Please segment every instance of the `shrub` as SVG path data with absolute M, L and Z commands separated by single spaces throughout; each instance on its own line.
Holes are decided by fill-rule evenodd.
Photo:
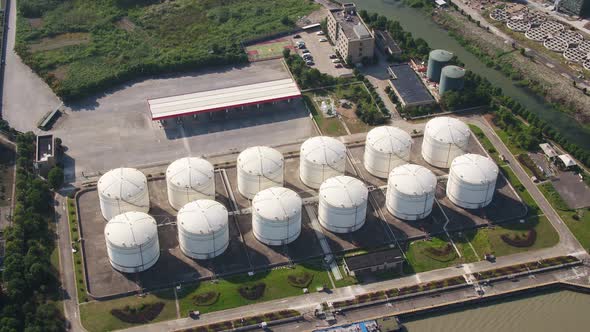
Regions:
M 211 291 L 209 292 L 201 293 L 197 294 L 192 297 L 193 303 L 198 306 L 209 306 L 215 304 L 219 298 L 220 294 L 220 293 L 215 291 Z
M 123 309 L 112 309 L 110 313 L 115 317 L 120 320 L 127 323 L 134 324 L 144 324 L 149 322 L 155 319 L 161 312 L 165 306 L 163 302 L 155 302 L 157 303 L 141 304 L 140 306 L 136 307 L 125 306 Z
M 294 287 L 300 288 L 304 288 L 308 287 L 311 283 L 313 279 L 314 275 L 311 273 L 307 272 L 303 272 L 301 273 L 295 273 L 288 275 L 287 279 L 288 279 L 289 284 Z
M 264 293 L 266 286 L 264 283 L 254 283 L 256 284 L 248 285 L 244 285 L 239 288 L 239 294 L 244 298 L 250 300 L 256 300 L 262 297 Z
M 510 235 L 506 234 L 501 235 L 501 239 L 507 244 L 514 247 L 523 248 L 531 247 L 536 241 L 537 234 L 534 229 L 530 229 L 524 237 L 516 233 L 512 238 Z

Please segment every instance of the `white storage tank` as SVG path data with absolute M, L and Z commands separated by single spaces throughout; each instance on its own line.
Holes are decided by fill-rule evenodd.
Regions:
M 391 170 L 396 167 L 410 162 L 410 157 L 412 142 L 411 136 L 406 132 L 398 128 L 390 126 L 382 126 L 373 129 L 367 134 L 365 146 L 364 161 L 365 169 L 374 176 L 382 178 L 387 178 Z
M 259 192 L 254 198 L 252 202 L 252 230 L 256 238 L 261 242 L 272 246 L 288 244 L 297 239 L 301 231 L 301 217 L 302 201 L 298 194 L 292 190 L 282 187 L 272 187 Z
M 325 180 L 334 176 L 344 175 L 346 159 L 346 148 L 344 144 L 338 140 L 330 137 L 322 136 L 318 136 L 306 140 L 302 145 L 300 151 L 300 177 L 303 183 L 311 188 L 318 189 Z
M 188 203 L 195 200 L 202 199 L 215 199 L 215 182 L 213 165 L 209 162 L 201 158 L 191 157 L 187 157 L 175 161 L 169 165 L 166 171 L 166 176 L 168 199 L 171 206 L 176 210 L 178 210 Z
M 156 263 L 160 255 L 159 241 L 156 222 L 154 218 L 144 212 L 131 211 L 116 216 L 109 221 L 105 227 L 104 232 L 109 260 L 113 268 L 124 273 L 132 273 L 145 271 Z
M 97 186 L 101 211 L 103 216 L 106 220 L 110 220 L 120 214 L 131 211 L 137 211 L 147 213 L 150 207 L 149 195 L 146 176 L 137 169 L 129 168 L 117 168 L 105 173 L 99 180 Z
M 244 197 L 251 199 L 260 191 L 272 187 L 283 186 L 284 176 L 284 159 L 282 154 L 278 151 L 272 148 L 263 146 L 251 147 L 241 152 L 238 157 L 237 164 L 238 190 Z
M 326 229 L 335 233 L 346 233 L 353 232 L 361 228 L 364 224 L 366 219 L 367 207 L 368 190 L 363 182 L 355 178 L 347 176 L 338 176 L 327 179 L 322 185 L 319 190 L 319 199 L 318 218 L 321 225 Z
M 386 209 L 393 215 L 398 218 L 406 220 L 417 220 L 425 218 L 431 213 L 434 203 L 436 186 L 437 182 L 435 175 L 428 169 L 422 166 L 413 164 L 406 164 L 393 169 L 389 176 L 386 197 Z
M 228 212 L 226 208 L 220 203 L 213 200 L 205 199 L 190 202 L 179 210 L 177 217 L 178 238 L 181 251 L 187 256 L 194 259 L 208 259 L 213 258 L 223 253 L 227 248 L 229 244 L 229 235 Z
M 453 159 L 467 152 L 470 136 L 470 131 L 467 125 L 461 121 L 457 119 L 449 117 L 438 117 L 431 120 L 426 124 L 422 146 L 422 155 L 426 162 L 433 166 L 443 168 L 449 168 Z
M 458 206 L 468 209 L 475 209 L 487 206 L 493 199 L 499 168 L 490 158 L 475 154 L 465 154 L 454 159 L 451 165 L 447 183 L 446 192 L 449 200 Z

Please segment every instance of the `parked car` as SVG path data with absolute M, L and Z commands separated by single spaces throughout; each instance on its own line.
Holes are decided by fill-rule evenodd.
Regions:
M 292 37 L 296 39 L 300 38 L 302 37 L 298 34 L 297 34 Z
M 311 60 L 307 60 L 306 63 L 308 66 L 313 66 L 315 63 Z
M 337 65 L 336 63 L 334 67 L 337 68 L 342 68 L 343 67 L 342 64 L 338 63 Z
M 319 42 L 327 42 L 328 41 L 327 38 L 321 38 L 320 37 Z
M 332 63 L 338 64 L 341 63 L 341 60 L 339 59 L 334 59 L 333 58 Z
M 304 60 L 311 60 L 314 58 L 309 54 L 304 54 L 303 57 Z
M 193 319 L 199 319 L 200 317 L 200 312 L 198 311 L 190 311 L 189 316 Z
M 301 44 L 297 45 L 297 48 L 300 49 L 305 49 L 306 47 L 306 45 L 304 44 Z
M 321 31 L 316 32 L 316 35 L 325 35 L 325 33 L 324 32 L 320 30 Z
M 330 54 L 329 57 L 331 59 L 336 59 L 337 57 L 337 55 L 335 54 Z
M 308 49 L 304 49 L 302 52 L 302 54 L 310 54 L 310 51 Z

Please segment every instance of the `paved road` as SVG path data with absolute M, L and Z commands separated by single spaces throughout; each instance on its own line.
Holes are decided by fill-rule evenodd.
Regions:
M 37 123 L 44 114 L 60 105 L 61 101 L 57 97 L 42 79 L 35 74 L 28 66 L 23 63 L 18 55 L 14 52 L 16 28 L 16 0 L 11 0 L 9 10 L 9 21 L 7 38 L 6 61 L 4 76 L 2 107 L 2 117 L 9 122 L 12 127 L 20 131 L 35 131 Z
M 537 203 L 543 213 L 548 219 L 559 234 L 560 240 L 559 244 L 571 252 L 583 251 L 584 249 L 573 235 L 560 217 L 537 187 L 533 182 L 512 153 L 508 149 L 483 117 L 477 115 L 466 117 L 468 122 L 478 125 L 483 131 L 500 154 L 504 155 L 513 170 L 521 182 Z
M 73 257 L 71 249 L 71 243 L 67 215 L 66 198 L 59 194 L 54 194 L 55 206 L 55 216 L 57 224 L 57 233 L 59 253 L 60 271 L 60 275 L 62 287 L 63 301 L 65 318 L 69 321 L 72 331 L 85 331 L 80 321 L 77 298 L 77 291 L 73 266 Z

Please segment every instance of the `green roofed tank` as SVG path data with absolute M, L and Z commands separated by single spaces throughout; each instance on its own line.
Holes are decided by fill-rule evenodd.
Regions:
M 464 86 L 465 69 L 453 65 L 445 66 L 442 70 L 439 88 L 439 93 L 441 96 L 447 91 L 455 90 L 454 91 L 462 90 Z
M 453 56 L 453 53 L 440 49 L 430 51 L 429 55 L 427 72 L 427 76 L 429 80 L 435 82 L 439 82 L 441 77 L 441 72 L 442 68 L 446 66 L 451 60 Z

